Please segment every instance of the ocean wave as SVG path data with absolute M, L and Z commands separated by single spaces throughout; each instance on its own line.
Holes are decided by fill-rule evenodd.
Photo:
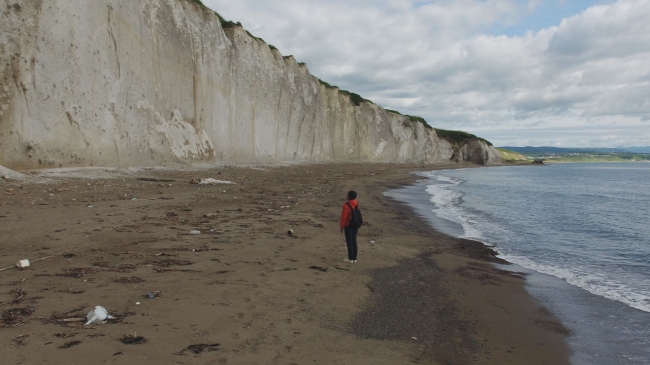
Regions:
M 463 234 L 458 237 L 462 238 L 480 240 L 485 240 L 484 231 L 497 232 L 502 235 L 506 235 L 508 232 L 498 225 L 486 219 L 482 215 L 470 213 L 460 205 L 462 201 L 463 193 L 450 189 L 450 187 L 459 185 L 462 181 L 458 179 L 445 176 L 432 174 L 430 177 L 438 182 L 427 186 L 425 191 L 432 196 L 428 199 L 437 208 L 431 211 L 439 218 L 455 223 L 461 226 L 463 230 Z
M 650 312 L 650 292 L 640 291 L 638 287 L 632 287 L 619 281 L 610 279 L 603 275 L 588 272 L 575 268 L 571 269 L 550 265 L 540 264 L 526 257 L 512 254 L 502 254 L 497 246 L 497 252 L 499 252 L 499 257 L 507 261 L 522 267 L 559 278 L 570 284 L 588 291 L 593 294 L 623 303 L 633 308 L 647 312 Z
M 593 294 L 623 303 L 629 306 L 650 313 L 650 286 L 645 290 L 643 286 L 626 284 L 608 277 L 604 274 L 596 274 L 597 270 L 581 269 L 579 265 L 571 268 L 565 268 L 555 265 L 541 264 L 528 257 L 501 250 L 497 247 L 517 240 L 508 228 L 502 226 L 483 212 L 473 212 L 467 207 L 462 206 L 463 200 L 463 192 L 453 189 L 464 181 L 457 178 L 441 175 L 435 172 L 427 174 L 433 183 L 426 186 L 426 191 L 430 196 L 429 200 L 436 207 L 432 211 L 438 218 L 458 224 L 462 227 L 464 233 L 458 237 L 480 241 L 489 246 L 495 246 L 500 257 L 510 262 L 532 270 L 559 278 L 574 286 L 584 289 Z
M 461 196 L 461 193 L 454 191 L 448 189 L 447 186 L 441 185 L 430 185 L 426 187 L 426 192 L 431 195 L 429 200 L 438 208 L 446 208 L 455 206 L 459 204 Z

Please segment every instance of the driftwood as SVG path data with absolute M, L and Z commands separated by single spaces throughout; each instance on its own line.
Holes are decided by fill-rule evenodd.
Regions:
M 148 178 L 139 178 L 136 180 L 140 181 L 155 182 L 164 182 L 171 183 L 176 182 L 175 180 L 167 179 Z

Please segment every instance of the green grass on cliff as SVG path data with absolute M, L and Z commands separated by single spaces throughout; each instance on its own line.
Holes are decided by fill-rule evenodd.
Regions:
M 460 144 L 469 139 L 477 139 L 483 141 L 489 145 L 492 146 L 490 142 L 486 140 L 465 132 L 459 131 L 452 131 L 440 129 L 434 129 L 424 118 L 417 116 L 406 115 L 410 121 L 421 123 L 428 129 L 433 129 L 437 132 L 438 136 L 447 140 L 455 144 Z M 320 79 L 317 79 L 319 83 L 327 88 L 338 88 L 338 93 L 348 96 L 355 106 L 359 106 L 364 102 L 374 104 L 372 101 L 364 98 L 358 94 L 351 92 L 347 90 L 343 90 L 324 81 Z M 215 10 L 214 13 L 218 18 L 223 29 L 239 26 L 243 27 L 241 22 L 235 22 L 225 19 L 218 13 Z M 201 0 L 190 0 L 202 7 L 207 8 L 202 2 Z M 267 43 L 262 39 L 254 36 L 250 32 L 246 31 L 247 34 L 252 38 Z M 395 110 L 385 109 L 388 112 L 403 115 Z M 271 44 L 267 44 L 271 50 L 277 50 L 277 48 Z M 307 65 L 302 62 L 298 65 L 302 66 Z M 284 56 L 285 59 L 292 56 Z
M 427 121 L 423 118 L 418 116 L 406 115 L 405 116 L 409 118 L 410 121 L 414 122 L 418 122 L 423 124 L 425 128 L 430 129 L 435 129 L 430 125 L 429 125 Z M 398 111 L 390 109 L 385 109 L 386 112 L 392 113 L 400 115 L 404 115 Z
M 241 23 L 242 22 L 236 22 L 236 23 L 232 21 L 224 19 L 220 14 L 215 11 L 214 10 L 214 14 L 219 18 L 222 28 L 226 29 L 231 28 L 236 26 L 240 26 L 243 27 Z M 201 0 L 193 0 L 196 2 L 201 5 L 205 7 L 206 6 L 201 3 Z M 248 30 L 247 32 L 248 34 L 252 36 L 252 34 L 248 33 Z
M 421 117 L 417 116 L 415 116 L 407 115 L 407 116 L 411 121 L 416 122 L 422 123 L 427 129 L 433 129 L 433 127 L 429 125 L 425 119 Z
M 526 161 L 530 161 L 529 159 L 519 153 L 507 149 L 496 147 L 497 150 L 501 156 L 502 160 L 505 162 Z
M 439 137 L 445 139 L 450 142 L 454 144 L 459 145 L 463 144 L 466 140 L 477 139 L 484 142 L 490 146 L 492 146 L 492 143 L 484 139 L 469 133 L 461 131 L 447 130 L 434 128 L 434 129 Z
M 239 22 L 235 22 L 237 23 L 227 20 L 225 20 L 220 14 L 215 11 L 213 11 L 220 21 L 221 24 L 224 29 L 233 27 L 237 26 L 241 26 L 243 25 Z M 201 0 L 190 0 L 192 1 L 200 6 L 204 8 L 209 9 L 207 6 L 205 6 Z
M 339 89 L 339 93 L 344 94 L 342 95 L 347 95 L 350 99 L 356 106 L 360 106 L 362 102 L 368 102 L 372 104 L 372 101 L 366 99 L 362 97 L 358 94 L 350 92 L 346 90 Z
M 351 91 L 341 89 L 336 86 L 333 86 L 326 82 L 320 79 L 317 79 L 319 83 L 327 88 L 334 89 L 332 88 L 337 88 L 339 89 L 338 93 L 348 96 L 355 106 L 360 106 L 362 102 L 367 102 L 373 104 L 375 104 L 373 102 L 369 100 L 362 97 L 358 94 L 350 92 Z

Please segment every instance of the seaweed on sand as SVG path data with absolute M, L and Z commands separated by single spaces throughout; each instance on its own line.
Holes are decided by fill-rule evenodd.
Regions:
M 15 308 L 8 309 L 4 311 L 1 317 L 1 322 L 5 328 L 13 327 L 17 327 L 23 325 L 27 322 L 29 318 L 36 310 L 32 307 L 21 307 Z

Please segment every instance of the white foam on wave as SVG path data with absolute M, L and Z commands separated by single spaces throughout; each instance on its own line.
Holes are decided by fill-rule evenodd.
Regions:
M 432 211 L 437 217 L 459 224 L 463 229 L 463 233 L 462 238 L 475 239 L 484 239 L 477 223 L 480 220 L 478 216 L 472 214 L 468 214 L 464 209 L 459 206 L 462 196 L 460 192 L 448 189 L 451 187 L 459 185 L 461 181 L 455 178 L 434 174 L 429 175 L 429 177 L 438 181 L 438 183 L 426 186 L 426 192 L 431 195 L 429 200 L 438 208 Z
M 570 284 L 588 291 L 593 294 L 623 303 L 633 308 L 647 312 L 650 312 L 650 291 L 643 291 L 636 287 L 632 287 L 619 281 L 611 279 L 603 275 L 587 272 L 577 267 L 569 269 L 551 265 L 540 264 L 528 258 L 517 255 L 499 253 L 499 257 L 507 261 L 538 272 L 559 278 Z
M 637 286 L 632 287 L 619 281 L 611 279 L 605 276 L 586 269 L 581 270 L 579 266 L 564 268 L 552 265 L 540 264 L 526 257 L 503 252 L 496 247 L 500 258 L 528 269 L 559 278 L 574 286 L 584 289 L 593 294 L 623 303 L 629 306 L 650 313 L 650 284 L 645 291 Z M 487 245 L 492 246 L 485 236 L 498 237 L 500 242 L 509 242 L 510 231 L 486 218 L 470 212 L 461 206 L 463 193 L 450 189 L 460 184 L 461 180 L 455 178 L 439 175 L 434 172 L 426 175 L 436 182 L 426 187 L 426 192 L 431 195 L 430 200 L 436 208 L 431 211 L 439 218 L 459 224 L 462 228 L 464 233 L 460 237 L 480 241 Z
M 449 190 L 446 185 L 436 185 L 428 185 L 425 191 L 431 195 L 429 200 L 438 208 L 448 208 L 454 206 L 458 204 L 461 197 L 461 193 Z

